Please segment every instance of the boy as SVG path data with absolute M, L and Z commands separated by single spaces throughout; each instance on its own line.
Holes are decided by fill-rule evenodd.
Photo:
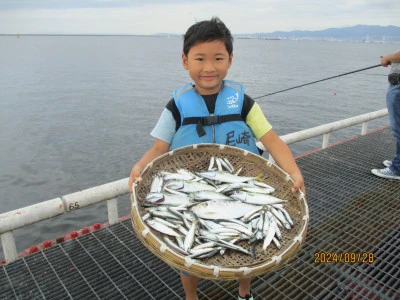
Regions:
M 234 82 L 224 80 L 231 65 L 233 56 L 233 39 L 229 30 L 218 18 L 214 17 L 209 21 L 198 22 L 190 27 L 184 36 L 182 59 L 183 65 L 193 80 L 195 85 L 188 84 L 175 91 L 174 96 L 163 111 L 157 124 L 151 133 L 156 139 L 154 144 L 133 167 L 130 174 L 129 187 L 132 193 L 132 185 L 135 180 L 140 180 L 140 174 L 147 164 L 157 157 L 175 148 L 198 143 L 213 143 L 226 144 L 242 148 L 258 154 L 258 149 L 255 144 L 254 138 L 259 139 L 274 159 L 276 163 L 292 177 L 294 181 L 293 191 L 300 189 L 305 193 L 303 177 L 288 147 L 273 130 L 257 103 L 244 93 L 244 87 Z M 198 278 L 185 273 L 181 273 L 181 279 L 187 300 L 197 299 L 197 292 Z M 239 280 L 239 291 L 238 299 L 253 299 L 250 289 L 250 278 Z

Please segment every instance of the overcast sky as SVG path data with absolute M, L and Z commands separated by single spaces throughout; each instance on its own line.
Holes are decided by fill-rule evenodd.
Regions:
M 335 27 L 343 27 L 361 24 L 372 25 L 393 25 L 400 26 L 400 0 L 317 0 L 313 1 L 303 0 L 147 0 L 140 1 L 133 0 L 0 0 L 0 34 L 58 33 L 63 34 L 129 34 L 184 33 L 189 26 L 198 21 L 217 16 L 228 26 L 233 34 L 264 32 L 302 30 L 320 30 Z

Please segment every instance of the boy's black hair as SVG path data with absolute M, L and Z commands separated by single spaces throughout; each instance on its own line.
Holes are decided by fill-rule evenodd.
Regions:
M 232 54 L 233 48 L 233 38 L 229 30 L 221 20 L 217 17 L 214 17 L 210 20 L 202 21 L 196 23 L 189 28 L 184 36 L 183 53 L 187 56 L 190 49 L 194 46 L 200 43 L 214 41 L 218 40 L 224 43 L 229 54 Z

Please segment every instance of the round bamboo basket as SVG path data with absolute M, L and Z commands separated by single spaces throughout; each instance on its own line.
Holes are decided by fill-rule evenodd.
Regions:
M 234 280 L 252 277 L 280 269 L 296 256 L 305 240 L 309 219 L 309 212 L 307 202 L 302 192 L 292 192 L 293 181 L 288 174 L 267 159 L 236 147 L 216 144 L 197 144 L 176 149 L 157 158 L 147 165 L 142 174 L 142 181 L 134 183 L 131 198 L 132 203 L 131 218 L 133 227 L 139 239 L 152 253 L 171 266 L 201 278 L 215 280 Z M 211 156 L 227 158 L 236 170 L 242 168 L 240 175 L 247 176 L 259 176 L 258 179 L 272 186 L 276 189 L 273 195 L 279 198 L 289 200 L 283 205 L 295 224 L 290 230 L 282 230 L 281 248 L 278 250 L 272 243 L 267 249 L 266 254 L 262 249 L 262 242 L 256 244 L 256 259 L 250 256 L 237 251 L 231 251 L 205 259 L 193 259 L 179 253 L 168 246 L 163 240 L 163 234 L 156 231 L 143 222 L 142 217 L 145 213 L 142 203 L 149 191 L 152 177 L 160 171 L 166 171 L 173 172 L 180 168 L 185 168 L 192 171 L 196 168 L 203 171 L 208 168 Z M 248 243 L 242 242 L 238 244 L 249 249 Z

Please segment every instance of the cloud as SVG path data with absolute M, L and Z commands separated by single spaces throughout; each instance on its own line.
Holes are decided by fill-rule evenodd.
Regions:
M 148 1 L 140 0 L 2 0 L 0 3 L 0 10 L 11 9 L 66 9 L 91 8 L 137 8 L 156 5 L 161 6 L 194 4 L 193 1 L 185 0 L 146 0 Z M 230 2 L 232 1 L 216 0 L 197 0 L 196 3 L 208 3 L 210 4 L 218 2 Z
M 182 34 L 193 23 L 200 20 L 209 19 L 215 15 L 220 17 L 235 34 L 245 33 L 300 30 L 319 30 L 334 27 L 343 27 L 361 24 L 374 25 L 399 25 L 400 1 L 384 0 L 323 0 L 317 1 L 277 0 L 232 0 L 228 1 L 216 0 L 205 0 L 199 1 L 177 0 L 166 1 L 162 0 L 143 1 L 117 0 L 1 0 L 0 5 L 0 33 L 34 33 L 87 34 L 153 34 L 163 32 Z
M 105 8 L 128 7 L 132 7 L 135 3 L 139 3 L 141 1 L 117 0 L 81 0 L 83 1 L 75 0 L 4 0 L 0 2 L 0 10 L 13 9 L 27 9 L 31 10 L 52 9 L 68 9 L 91 8 Z

